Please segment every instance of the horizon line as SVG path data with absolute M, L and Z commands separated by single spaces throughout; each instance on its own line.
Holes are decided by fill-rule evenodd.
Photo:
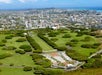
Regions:
M 65 8 L 68 9 L 81 8 L 92 8 L 90 9 L 94 8 L 98 8 L 100 10 L 101 9 L 102 11 L 102 6 L 97 6 L 89 7 L 85 6 L 87 7 L 41 7 L 29 8 L 0 8 L 0 10 L 27 10 L 40 9 L 52 9 L 50 8 L 55 9 L 61 9 Z

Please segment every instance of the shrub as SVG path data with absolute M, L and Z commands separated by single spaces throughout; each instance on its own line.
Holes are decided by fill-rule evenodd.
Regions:
M 50 60 L 46 59 L 39 59 L 41 58 L 37 59 L 34 60 L 37 65 L 41 65 L 42 67 L 47 68 L 51 67 L 52 62 L 51 64 Z
M 32 69 L 32 67 L 27 66 L 22 69 L 25 71 L 31 71 Z
M 53 75 L 51 74 L 56 75 L 63 75 L 64 71 L 59 69 L 44 69 L 43 74 L 44 75 Z
M 92 40 L 93 38 L 89 36 L 86 36 L 83 41 L 87 42 Z
M 0 62 L 0 65 L 2 65 L 4 64 Z
M 34 74 L 43 74 L 44 70 L 45 69 L 41 66 L 37 65 L 38 66 L 34 66 Z
M 45 68 L 51 67 L 51 62 L 43 56 L 35 53 L 30 56 L 32 56 L 32 60 L 36 63 L 34 64 L 40 65 Z
M 6 46 L 5 45 L 4 43 L 0 43 L 1 48 L 2 46 Z
M 60 51 L 66 51 L 68 49 L 65 47 L 58 47 L 56 48 Z
M 30 49 L 32 48 L 28 45 L 22 45 L 18 48 L 23 49 Z
M 40 66 L 36 66 L 35 68 L 34 66 L 34 74 L 39 75 L 53 75 L 51 74 L 56 75 L 63 75 L 61 74 L 65 71 L 58 69 L 46 69 Z
M 94 43 L 96 44 L 84 44 L 80 46 L 83 48 L 91 48 L 95 49 L 99 47 L 97 46 L 101 45 L 98 43 Z
M 21 50 L 17 50 L 14 52 L 21 54 L 25 54 L 25 51 Z
M 93 48 L 97 48 L 102 44 L 100 43 L 94 43 L 92 47 Z
M 11 62 L 10 66 L 14 66 L 13 62 L 12 64 Z
M 0 68 L 0 73 L 2 71 Z
M 90 44 L 84 44 L 80 46 L 83 48 L 92 48 L 92 45 Z
M 18 36 L 24 37 L 23 31 L 19 32 L 18 33 L 17 31 L 16 36 Z
M 9 35 L 10 36 L 6 36 L 5 39 L 12 39 L 13 36 Z
M 80 42 L 76 39 L 73 39 L 69 42 L 74 42 L 75 43 Z
M 31 52 L 33 50 L 31 49 L 24 49 L 25 52 Z
M 63 37 L 62 35 L 62 38 L 71 38 L 71 35 L 67 34 L 66 33 Z
M 32 53 L 32 58 L 33 60 L 38 59 L 40 59 L 45 58 L 43 56 L 36 53 L 34 53 L 33 55 Z
M 5 39 L 3 39 L 2 42 L 5 43 L 8 41 Z
M 12 55 L 13 54 L 6 53 L 5 54 L 1 54 L 0 57 L 0 59 L 3 59 L 7 57 L 11 57 Z
M 56 38 L 51 38 L 51 41 L 55 42 L 59 39 Z
M 50 36 L 48 37 L 56 37 L 56 34 L 52 33 L 47 34 Z
M 24 38 L 20 38 L 15 41 L 17 42 L 23 42 L 27 40 Z
M 1 49 L 6 50 L 15 50 L 17 48 L 13 46 L 5 46 Z
M 75 36 L 78 37 L 82 36 L 84 35 L 79 33 Z
M 102 63 L 101 56 L 101 55 L 94 58 L 88 59 L 86 63 L 86 64 L 83 65 L 83 68 L 98 68 L 102 67 Z
M 47 36 L 52 37 L 56 37 L 56 35 L 60 34 L 57 32 L 51 32 L 47 34 L 49 35 Z
M 96 36 L 97 34 L 93 32 L 89 34 L 92 36 Z
M 93 59 L 88 59 L 84 65 L 83 64 L 82 68 L 91 68 L 93 63 L 95 60 Z
M 67 42 L 66 45 L 68 45 L 72 47 L 76 47 L 75 46 L 76 43 L 72 42 Z

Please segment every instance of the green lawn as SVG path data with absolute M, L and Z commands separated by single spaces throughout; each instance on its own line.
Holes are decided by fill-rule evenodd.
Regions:
M 26 72 L 22 70 L 24 69 L 14 68 L 10 68 L 4 67 L 6 68 L 1 68 L 2 72 L 0 72 L 0 75 L 34 75 L 33 72 L 34 71 Z
M 66 33 L 61 33 L 55 37 L 49 37 L 46 35 L 49 39 L 53 38 L 57 38 L 58 39 L 55 43 L 59 46 L 67 46 L 65 45 L 68 41 L 69 42 L 73 39 L 77 39 L 79 42 L 76 44 L 74 45 L 76 46 L 71 48 L 82 55 L 89 56 L 91 52 L 92 53 L 97 51 L 97 49 L 95 49 L 89 48 L 91 49 L 83 48 L 80 46 L 83 44 L 93 44 L 98 42 L 96 38 L 92 36 L 89 36 L 93 39 L 90 41 L 84 42 L 80 40 L 82 40 L 87 36 L 89 35 L 84 35 L 79 37 L 75 36 L 78 34 L 74 32 L 73 33 L 69 31 L 66 31 Z M 63 38 L 61 37 L 65 34 L 67 34 L 71 35 L 71 38 Z
M 17 39 L 22 37 L 14 37 L 11 39 L 7 39 L 7 43 L 5 43 L 7 47 L 8 46 L 13 46 L 17 48 L 18 49 L 20 48 L 18 47 L 24 44 L 25 44 L 29 45 L 28 41 L 22 42 L 16 42 Z M 8 52 L 14 53 L 14 51 L 12 51 L 2 50 L 3 47 L 0 47 L 0 54 Z M 1 43 L 2 39 L 4 39 L 6 38 L 4 37 L 9 35 L 0 34 L 0 41 Z M 25 38 L 25 37 L 24 36 L 24 38 Z
M 41 39 L 35 34 L 34 33 L 33 38 L 40 46 L 44 51 L 51 50 L 53 50 L 53 48 L 46 43 L 46 42 Z
M 2 40 L 6 38 L 4 37 L 7 35 L 1 34 L 0 35 L 0 44 Z M 1 54 L 6 52 L 2 50 L 2 47 L 0 47 L 0 54 Z
M 15 53 L 15 50 L 5 50 L 1 49 L 4 47 L 0 47 L 0 54 L 7 53 L 11 53 L 13 56 L 5 58 L 6 59 L 0 59 L 0 63 L 3 63 L 4 67 L 0 67 L 0 68 L 2 71 L 1 73 L 0 71 L 0 75 L 34 75 L 33 72 L 34 71 L 28 72 L 24 72 L 23 69 L 10 68 L 8 67 L 10 64 L 14 64 L 15 67 L 25 65 L 25 66 L 29 66 L 33 67 L 35 64 L 32 59 L 32 58 L 29 53 L 27 55 L 27 53 L 23 55 L 22 55 Z M 5 43 L 7 47 L 8 46 L 13 46 L 17 48 L 18 49 L 20 48 L 18 47 L 24 44 L 25 44 L 29 45 L 28 41 L 22 42 L 17 42 L 15 41 L 19 38 L 22 38 L 17 36 L 15 37 L 14 37 L 11 39 L 7 39 L 7 43 Z M 6 34 L 0 34 L 0 41 L 1 43 L 2 39 L 5 39 L 5 36 L 11 35 L 9 34 L 4 35 Z
M 34 64 L 34 62 L 33 62 L 31 57 L 27 54 L 22 55 L 18 54 L 16 54 L 14 50 L 2 50 L 2 47 L 0 47 L 1 49 L 0 50 L 0 54 L 5 53 L 11 53 L 14 55 L 12 57 L 4 58 L 6 59 L 1 59 L 0 62 L 1 62 L 8 65 L 12 63 L 17 66 L 26 65 L 30 66 L 28 65 L 33 66 Z M 18 49 L 20 48 L 18 47 L 24 44 L 28 44 L 29 45 L 28 41 L 22 42 L 16 42 L 17 39 L 22 37 L 14 37 L 11 39 L 7 39 L 6 47 L 7 46 L 13 46 L 17 48 Z M 5 35 L 1 35 L 0 33 L 1 36 L 0 37 L 1 38 L 4 39 L 5 37 Z M 25 37 L 24 36 L 24 38 L 25 38 Z M 0 39 L 0 40 L 1 40 L 2 39 Z M 15 61 L 16 61 L 16 62 L 15 63 Z
M 8 46 L 14 46 L 18 48 L 19 50 L 19 46 L 24 45 L 24 44 L 29 45 L 28 41 L 22 42 L 16 42 L 17 39 L 22 37 L 13 37 L 13 38 L 8 40 L 6 44 Z M 25 37 L 24 36 L 24 38 L 25 38 Z
M 6 59 L 1 59 L 0 62 L 1 62 L 5 65 L 15 64 L 13 65 L 15 66 L 20 66 L 24 65 L 29 66 L 34 66 L 34 61 L 33 63 L 32 57 L 27 54 L 22 55 L 18 54 L 13 55 L 12 57 L 4 58 Z

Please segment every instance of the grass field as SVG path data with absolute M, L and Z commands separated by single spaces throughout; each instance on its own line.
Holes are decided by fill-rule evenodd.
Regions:
M 6 44 L 8 46 L 14 46 L 18 48 L 19 50 L 19 46 L 24 45 L 24 44 L 29 45 L 28 41 L 22 42 L 16 42 L 17 39 L 22 37 L 13 37 L 11 40 L 10 38 Z M 25 38 L 25 37 L 24 36 L 24 38 Z
M 5 37 L 7 35 L 1 34 L 0 35 L 0 44 L 1 42 Z M 2 50 L 2 47 L 0 47 L 0 54 L 4 53 L 6 52 Z
M 24 65 L 29 66 L 34 66 L 34 62 L 33 62 L 31 57 L 27 54 L 22 55 L 18 54 L 13 55 L 12 57 L 4 58 L 6 59 L 1 59 L 0 62 L 1 62 L 5 65 L 15 64 L 13 65 L 15 66 L 20 66 Z
M 34 33 L 33 38 L 33 39 L 39 44 L 42 49 L 43 50 L 45 51 L 52 50 L 54 49 L 46 43 L 46 42 L 41 39 L 35 34 Z
M 0 54 L 7 53 L 11 53 L 13 56 L 5 58 L 6 59 L 0 59 L 0 63 L 3 63 L 4 66 L 0 66 L 0 68 L 2 71 L 1 70 L 0 75 L 34 75 L 33 72 L 35 71 L 26 72 L 22 70 L 24 69 L 22 69 L 24 65 L 27 66 L 31 66 L 31 67 L 35 66 L 35 64 L 32 59 L 32 57 L 28 54 L 30 53 L 23 54 L 23 55 L 15 53 L 15 50 L 3 50 L 1 46 L 0 49 Z M 83 48 L 80 46 L 83 44 L 91 44 L 99 42 L 99 39 L 96 38 L 92 36 L 89 36 L 93 39 L 90 41 L 84 42 L 80 40 L 82 40 L 88 35 L 84 35 L 82 36 L 76 37 L 77 33 L 73 32 L 73 33 L 69 31 L 66 31 L 66 33 L 58 33 L 60 34 L 55 37 L 50 37 L 46 36 L 50 39 L 52 38 L 56 38 L 58 39 L 55 43 L 59 46 L 64 46 L 64 47 L 66 46 L 66 42 L 70 42 L 73 39 L 77 39 L 79 42 L 75 45 L 76 46 L 71 48 L 76 51 L 78 53 L 84 56 L 88 57 L 90 54 L 90 53 L 98 51 L 96 50 L 98 49 L 94 49 L 90 48 L 91 49 Z M 66 72 L 62 75 L 102 75 L 102 68 L 98 68 L 100 69 L 84 69 L 70 72 Z M 50 46 L 43 40 L 38 37 L 36 33 L 33 33 L 32 38 L 33 36 L 33 38 L 40 46 L 44 51 L 52 50 L 54 49 Z M 13 46 L 17 48 L 18 49 L 20 48 L 18 47 L 25 44 L 27 45 L 31 45 L 27 42 L 29 41 L 21 42 L 17 42 L 15 41 L 19 38 L 22 38 L 17 36 L 15 37 L 14 37 L 11 39 L 7 39 L 6 47 L 7 46 Z M 0 41 L 1 43 L 2 39 L 5 39 L 5 35 L 6 36 L 10 34 L 0 34 Z M 65 34 L 67 34 L 71 35 L 71 38 L 63 38 L 61 37 Z M 14 64 L 12 69 L 10 66 L 10 64 Z M 22 67 L 22 68 L 17 67 L 19 66 Z M 102 40 L 101 38 L 100 40 Z M 75 54 L 74 56 L 76 56 Z
M 55 37 L 50 37 L 46 36 L 50 39 L 53 38 L 57 38 L 58 39 L 55 43 L 59 46 L 66 46 L 66 43 L 71 41 L 73 39 L 77 39 L 79 42 L 75 45 L 76 46 L 71 48 L 76 51 L 76 52 L 82 54 L 80 55 L 84 55 L 88 57 L 90 54 L 91 53 L 93 53 L 97 51 L 97 49 L 95 49 L 89 48 L 91 49 L 87 48 L 89 49 L 85 48 L 82 48 L 81 45 L 84 44 L 91 44 L 98 43 L 98 39 L 92 36 L 86 35 L 81 36 L 77 37 L 76 35 L 78 34 L 74 32 L 73 33 L 69 31 L 66 31 L 66 33 L 61 33 Z M 91 41 L 84 42 L 80 40 L 82 40 L 86 37 L 88 36 L 92 38 Z M 71 35 L 71 38 L 63 38 L 61 37 L 65 35 L 63 34 L 67 34 Z
M 0 75 L 34 75 L 33 72 L 34 71 L 26 72 L 19 68 L 6 68 L 8 67 L 3 68 L 1 67 L 2 72 L 1 70 Z
M 31 55 L 30 57 L 29 53 L 23 54 L 23 55 L 15 53 L 15 50 L 5 50 L 1 49 L 4 47 L 0 47 L 0 54 L 9 53 L 13 55 L 13 56 L 5 58 L 6 59 L 0 59 L 0 63 L 3 63 L 3 66 L 0 66 L 0 68 L 2 71 L 1 73 L 0 71 L 0 75 L 34 75 L 33 72 L 34 71 L 28 72 L 24 72 L 22 68 L 15 68 L 19 66 L 21 67 L 25 65 L 25 66 L 29 66 L 33 67 L 35 65 L 33 61 Z M 17 42 L 15 41 L 19 38 L 22 38 L 17 36 L 15 37 L 14 37 L 11 39 L 7 39 L 7 43 L 6 44 L 5 42 L 6 46 L 13 46 L 17 48 L 18 49 L 20 48 L 18 47 L 24 44 L 29 45 L 28 41 L 22 42 Z M 6 35 L 5 34 L 0 34 L 0 42 L 3 41 L 1 40 L 6 38 L 4 37 L 9 35 L 10 34 Z M 7 67 L 9 66 L 11 65 L 9 64 L 13 64 L 14 68 Z
M 17 39 L 22 37 L 14 37 L 11 39 L 7 39 L 6 47 L 7 46 L 13 46 L 17 48 L 18 49 L 20 48 L 18 47 L 25 44 L 28 45 L 30 44 L 26 41 L 24 42 L 19 43 L 21 42 L 16 42 Z M 14 51 L 8 51 L 10 50 L 5 51 L 7 50 L 2 50 L 2 47 L 0 47 L 0 55 L 2 53 L 9 52 L 14 53 Z M 0 34 L 0 43 L 1 41 L 1 40 L 5 39 L 6 38 L 4 37 L 9 35 Z M 25 38 L 25 37 L 24 36 L 24 38 Z

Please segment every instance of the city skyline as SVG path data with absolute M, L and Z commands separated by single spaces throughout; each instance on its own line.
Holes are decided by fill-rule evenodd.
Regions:
M 84 0 L 86 1 L 80 0 L 0 0 L 0 9 L 21 9 L 36 8 L 49 8 L 53 7 L 57 8 L 64 7 L 102 7 L 102 0 L 93 0 L 95 1 L 91 0 Z

